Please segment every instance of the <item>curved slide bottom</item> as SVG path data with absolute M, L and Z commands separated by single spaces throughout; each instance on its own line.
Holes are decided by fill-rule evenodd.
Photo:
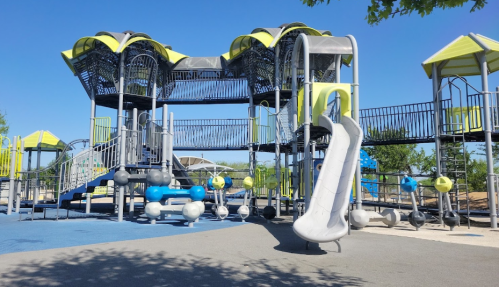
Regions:
M 331 140 L 326 152 L 324 162 L 314 189 L 309 208 L 304 215 L 296 220 L 293 226 L 294 232 L 300 237 L 307 241 L 321 243 L 335 241 L 347 234 L 348 230 L 348 226 L 344 217 L 348 204 L 357 162 L 359 156 L 362 138 L 362 131 L 357 123 L 352 119 L 348 117 L 343 117 L 340 124 L 335 124 L 328 118 L 322 115 L 318 117 L 320 126 L 327 128 L 332 134 Z

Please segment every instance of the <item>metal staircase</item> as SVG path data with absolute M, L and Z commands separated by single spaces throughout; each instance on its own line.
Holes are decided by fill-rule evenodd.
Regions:
M 118 165 L 118 148 L 119 136 L 105 143 L 94 147 L 91 147 L 72 158 L 66 161 L 61 164 L 61 169 L 59 205 L 64 205 L 84 193 L 91 192 L 97 186 L 105 185 L 107 181 L 113 179 L 115 169 Z

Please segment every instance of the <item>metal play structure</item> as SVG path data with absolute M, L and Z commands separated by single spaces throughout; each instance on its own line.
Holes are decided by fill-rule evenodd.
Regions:
M 133 202 L 133 189 L 130 182 L 152 183 L 145 178 L 154 170 L 160 170 L 164 177 L 174 174 L 184 180 L 180 183 L 187 191 L 194 183 L 172 151 L 231 150 L 247 150 L 249 154 L 249 176 L 255 180 L 254 188 L 261 188 L 260 174 L 256 174 L 256 152 L 270 152 L 275 154 L 276 183 L 274 188 L 276 204 L 275 216 L 279 217 L 282 188 L 286 188 L 285 196 L 293 196 L 294 231 L 305 240 L 319 242 L 336 241 L 347 233 L 347 224 L 343 216 L 347 208 L 353 183 L 357 191 L 352 216 L 361 227 L 367 216 L 362 208 L 361 180 L 361 176 L 359 154 L 360 146 L 435 142 L 437 153 L 437 174 L 456 180 L 446 210 L 458 209 L 468 203 L 465 165 L 457 161 L 457 155 L 466 153 L 465 141 L 486 141 L 491 226 L 497 228 L 495 205 L 492 141 L 499 139 L 499 93 L 488 91 L 487 75 L 499 69 L 499 43 L 483 36 L 471 34 L 460 37 L 423 63 L 424 70 L 433 83 L 434 96 L 428 102 L 359 110 L 358 46 L 353 36 L 338 37 L 326 30 L 318 30 L 297 22 L 273 28 L 258 28 L 233 40 L 226 53 L 216 57 L 189 57 L 173 50 L 171 46 L 158 42 L 145 33 L 125 32 L 102 32 L 77 40 L 72 49 L 60 53 L 69 68 L 80 81 L 90 100 L 90 117 L 89 148 L 74 157 L 61 162 L 57 202 L 46 206 L 62 206 L 85 193 L 87 197 L 87 213 L 90 209 L 90 194 L 98 187 L 120 174 L 121 180 L 115 197 L 119 221 L 123 220 L 123 198 L 127 193 Z M 168 114 L 168 105 L 207 105 L 211 104 L 234 104 L 249 105 L 249 117 L 237 119 L 174 120 L 173 113 Z M 322 168 L 312 193 L 312 160 L 317 151 L 325 152 Z M 96 105 L 117 110 L 116 120 L 96 116 Z M 475 89 L 462 77 L 481 74 L 483 88 Z M 351 83 L 342 82 L 341 70 L 351 67 Z M 299 194 L 302 194 L 306 213 L 298 219 Z M 158 211 L 163 198 L 158 191 L 153 200 Z M 444 213 L 444 201 L 439 199 L 440 216 Z M 156 116 L 159 107 L 163 116 Z M 268 111 L 262 116 L 261 107 Z M 285 165 L 281 171 L 281 157 Z M 152 181 L 160 185 L 166 182 Z

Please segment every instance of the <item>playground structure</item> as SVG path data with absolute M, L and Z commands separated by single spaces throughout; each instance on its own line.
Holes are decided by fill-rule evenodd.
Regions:
M 82 84 L 90 99 L 91 117 L 88 149 L 74 157 L 60 162 L 57 203 L 33 203 L 33 208 L 61 207 L 85 194 L 89 213 L 92 192 L 125 170 L 131 178 L 146 178 L 154 169 L 160 169 L 162 174 L 179 174 L 181 187 L 187 190 L 194 185 L 173 153 L 174 150 L 249 150 L 249 177 L 256 179 L 253 189 L 262 187 L 257 168 L 256 152 L 275 152 L 274 189 L 276 203 L 275 216 L 280 217 L 280 201 L 283 196 L 292 197 L 296 233 L 308 241 L 324 242 L 337 240 L 346 233 L 347 225 L 343 215 L 348 205 L 353 176 L 360 179 L 360 166 L 356 165 L 361 145 L 369 145 L 435 142 L 437 154 L 437 173 L 454 179 L 456 183 L 450 192 L 455 201 L 447 203 L 449 211 L 467 201 L 466 167 L 456 161 L 456 154 L 466 154 L 465 141 L 486 141 L 491 227 L 497 227 L 490 141 L 499 139 L 499 120 L 498 93 L 488 92 L 487 74 L 499 70 L 499 43 L 483 36 L 471 34 L 458 39 L 423 63 L 424 70 L 433 81 L 434 96 L 431 102 L 359 110 L 358 52 L 354 36 L 333 37 L 330 31 L 317 30 L 297 22 L 274 28 L 257 28 L 247 35 L 237 37 L 230 46 L 229 52 L 217 57 L 189 57 L 174 51 L 170 46 L 159 43 L 146 34 L 127 31 L 122 33 L 100 32 L 93 36 L 79 39 L 71 50 L 62 52 L 63 59 Z M 168 115 L 167 105 L 205 104 L 237 104 L 249 104 L 249 117 L 240 119 L 174 120 L 172 112 Z M 133 188 L 127 183 L 120 186 L 115 196 L 119 222 L 123 220 L 123 199 L 127 192 L 133 205 Z M 362 180 L 355 180 L 355 209 L 351 215 L 366 223 L 367 216 L 362 210 Z M 311 173 L 313 157 L 318 150 L 326 154 L 312 194 Z M 108 117 L 95 117 L 95 105 L 116 109 L 118 116 L 114 127 Z M 151 221 L 163 213 L 181 212 L 160 204 L 163 196 L 150 207 Z M 473 89 L 462 76 L 482 74 L 482 90 Z M 341 83 L 341 68 L 352 66 L 353 83 Z M 298 200 L 304 196 L 305 215 L 298 219 Z M 269 111 L 266 118 L 256 113 L 257 107 L 264 106 Z M 443 200 L 439 197 L 440 218 L 444 219 Z M 476 59 L 477 69 L 465 64 L 471 59 Z M 157 107 L 162 108 L 162 119 L 156 119 Z M 269 201 L 268 214 L 272 214 L 271 195 L 267 194 Z M 463 82 L 466 88 L 462 92 L 456 82 Z M 452 49 L 456 45 L 464 48 L 459 53 Z M 162 185 L 163 194 L 172 193 Z M 15 197 L 9 193 L 9 205 Z M 27 194 L 20 191 L 23 185 L 19 184 L 18 194 Z M 281 170 L 282 153 L 285 165 Z

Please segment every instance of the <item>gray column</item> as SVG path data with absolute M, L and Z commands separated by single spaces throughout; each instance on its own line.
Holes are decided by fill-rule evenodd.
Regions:
M 440 106 L 440 95 L 439 91 L 440 87 L 440 79 L 436 63 L 432 63 L 432 77 L 433 91 L 434 113 L 434 120 L 435 142 L 436 169 L 436 174 L 440 176 L 442 174 L 440 154 L 440 149 L 441 145 L 440 138 L 441 134 L 440 129 L 440 115 L 441 111 Z M 443 223 L 442 218 L 443 214 L 442 193 L 438 192 L 438 198 L 439 220 L 440 225 Z
M 359 64 L 358 48 L 356 40 L 352 35 L 345 36 L 350 39 L 352 45 L 353 61 L 353 69 L 352 67 L 353 77 L 352 83 L 353 89 L 353 119 L 360 125 L 359 116 L 359 83 L 358 62 Z M 355 174 L 356 206 L 357 211 L 362 209 L 362 198 L 361 179 L 360 156 L 359 156 Z
M 169 137 L 168 148 L 170 152 L 169 153 L 169 157 L 168 159 L 170 163 L 168 170 L 169 174 L 172 175 L 173 163 L 173 147 L 174 127 L 174 114 L 171 112 L 169 115 Z
M 298 91 L 297 78 L 297 71 L 298 63 L 294 61 L 292 63 L 292 95 L 291 99 L 292 103 L 293 130 L 292 153 L 293 158 L 292 161 L 293 170 L 292 175 L 293 204 L 293 221 L 296 221 L 298 217 L 298 204 L 297 202 L 299 198 L 298 171 L 298 156 L 297 139 L 296 130 L 298 129 L 297 102 L 298 104 L 297 95 Z M 298 53 L 293 50 L 293 54 Z
M 88 170 L 87 174 L 89 174 L 86 181 L 92 181 L 93 179 L 94 167 L 94 155 L 93 151 L 94 143 L 94 138 L 95 116 L 96 107 L 95 100 L 95 93 L 92 86 L 92 88 L 90 98 L 91 102 L 90 125 L 89 146 L 90 150 L 89 163 L 88 161 L 89 167 L 88 165 L 89 170 Z M 91 209 L 91 193 L 86 192 L 86 214 L 89 214 Z
M 487 173 L 487 188 L 489 200 L 489 207 L 491 223 L 491 228 L 496 229 L 497 227 L 497 220 L 495 192 L 494 177 L 494 165 L 492 153 L 491 126 L 490 106 L 489 105 L 490 95 L 488 89 L 488 70 L 486 56 L 484 51 L 479 54 L 481 70 L 482 92 L 484 100 L 484 122 L 485 144 L 486 151 Z
M 19 175 L 16 193 L 16 200 L 15 211 L 17 214 L 20 210 L 21 196 L 22 185 L 22 181 L 23 173 L 20 173 Z M 21 145 L 20 150 L 21 155 L 20 158 L 22 158 L 24 154 L 24 141 L 21 141 Z
M 10 162 L 10 174 L 8 200 L 7 211 L 7 215 L 11 215 L 13 207 L 14 195 L 15 175 L 16 159 L 17 141 L 17 137 L 13 137 L 11 148 L 10 153 L 11 151 Z
M 166 104 L 163 105 L 162 116 L 162 123 L 163 121 L 162 130 L 162 153 L 161 168 L 162 172 L 166 173 L 167 171 L 167 154 L 168 142 L 167 144 L 168 138 L 168 115 L 167 113 L 168 109 Z
M 125 170 L 126 162 L 126 153 L 125 149 L 126 141 L 126 128 L 124 125 L 121 127 L 121 131 L 120 146 L 121 146 L 120 153 L 120 166 L 119 170 Z M 123 220 L 124 198 L 125 186 L 121 186 L 119 187 L 118 208 L 118 222 L 122 222 Z
M 278 44 L 275 48 L 275 110 L 275 124 L 276 128 L 275 133 L 275 169 L 277 182 L 277 186 L 275 190 L 276 198 L 276 217 L 280 217 L 280 208 L 281 186 L 281 171 L 280 164 L 281 166 L 280 151 L 280 128 L 278 119 L 278 115 L 280 111 L 280 80 L 279 61 L 279 57 L 280 45 Z

